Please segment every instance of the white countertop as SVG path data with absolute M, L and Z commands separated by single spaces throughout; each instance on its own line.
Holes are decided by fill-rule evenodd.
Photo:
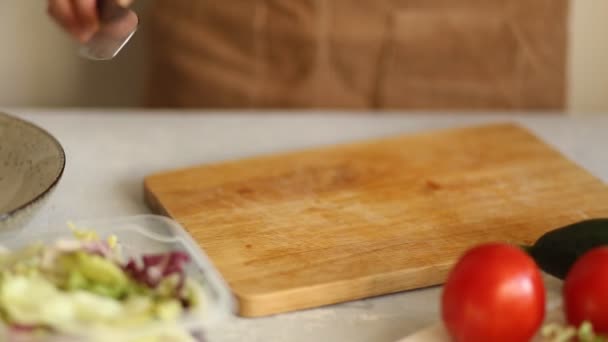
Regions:
M 608 180 L 608 117 L 569 117 L 557 115 L 439 114 L 394 113 L 386 114 L 303 112 L 298 113 L 212 112 L 141 112 L 102 110 L 48 110 L 5 109 L 5 111 L 40 125 L 58 138 L 66 150 L 67 166 L 63 179 L 47 204 L 28 225 L 28 229 L 36 230 L 51 226 L 61 227 L 68 220 L 122 216 L 149 212 L 143 201 L 142 179 L 148 174 L 175 168 L 222 160 L 396 134 L 486 122 L 519 121 L 592 173 L 604 180 Z M 386 342 L 396 341 L 438 320 L 438 303 L 440 288 L 435 287 L 315 309 L 256 319 L 234 318 L 209 331 L 209 340 L 230 342 L 313 341 Z M 559 288 L 559 282 L 548 279 L 553 299 Z

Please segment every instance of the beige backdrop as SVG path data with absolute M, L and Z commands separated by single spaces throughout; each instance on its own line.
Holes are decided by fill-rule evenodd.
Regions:
M 137 35 L 123 53 L 111 63 L 97 63 L 81 60 L 76 53 L 76 46 L 57 29 L 46 16 L 46 5 L 44 0 L 5 0 L 0 2 L 1 20 L 0 25 L 0 106 L 32 106 L 55 107 L 59 106 L 82 107 L 135 107 L 141 100 L 141 85 L 144 81 L 145 57 L 141 35 Z M 568 110 L 573 114 L 608 113 L 608 36 L 608 21 L 603 20 L 608 10 L 608 1 L 600 0 L 572 1 L 570 38 Z M 140 0 L 135 9 L 143 14 L 145 27 L 145 13 L 149 0 Z

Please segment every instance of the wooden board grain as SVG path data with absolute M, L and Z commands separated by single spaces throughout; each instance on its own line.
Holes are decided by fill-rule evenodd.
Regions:
M 608 216 L 608 188 L 599 180 L 521 127 L 507 123 L 444 130 L 234 161 L 177 170 L 151 175 L 145 179 L 146 198 L 151 207 L 174 218 L 184 226 L 210 257 L 227 281 L 238 300 L 242 316 L 259 316 L 312 307 L 440 284 L 459 255 L 474 244 L 490 241 L 529 243 L 546 231 L 571 222 L 592 217 Z

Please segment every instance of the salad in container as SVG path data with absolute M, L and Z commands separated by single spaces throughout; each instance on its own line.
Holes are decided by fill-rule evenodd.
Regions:
M 235 303 L 227 286 L 209 261 L 186 232 L 172 219 L 154 215 L 145 215 L 119 219 L 70 223 L 65 229 L 43 234 L 23 234 L 10 238 L 0 237 L 0 341 L 31 342 L 184 342 L 205 341 L 204 328 L 235 311 Z

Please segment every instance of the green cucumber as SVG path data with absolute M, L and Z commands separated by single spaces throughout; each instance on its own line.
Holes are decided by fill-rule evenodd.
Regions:
M 566 276 L 569 270 L 577 259 L 591 249 L 604 245 L 608 245 L 608 218 L 597 218 L 578 222 L 550 231 L 541 236 L 533 245 L 524 247 L 537 263 L 540 269 L 553 276 L 563 280 Z

